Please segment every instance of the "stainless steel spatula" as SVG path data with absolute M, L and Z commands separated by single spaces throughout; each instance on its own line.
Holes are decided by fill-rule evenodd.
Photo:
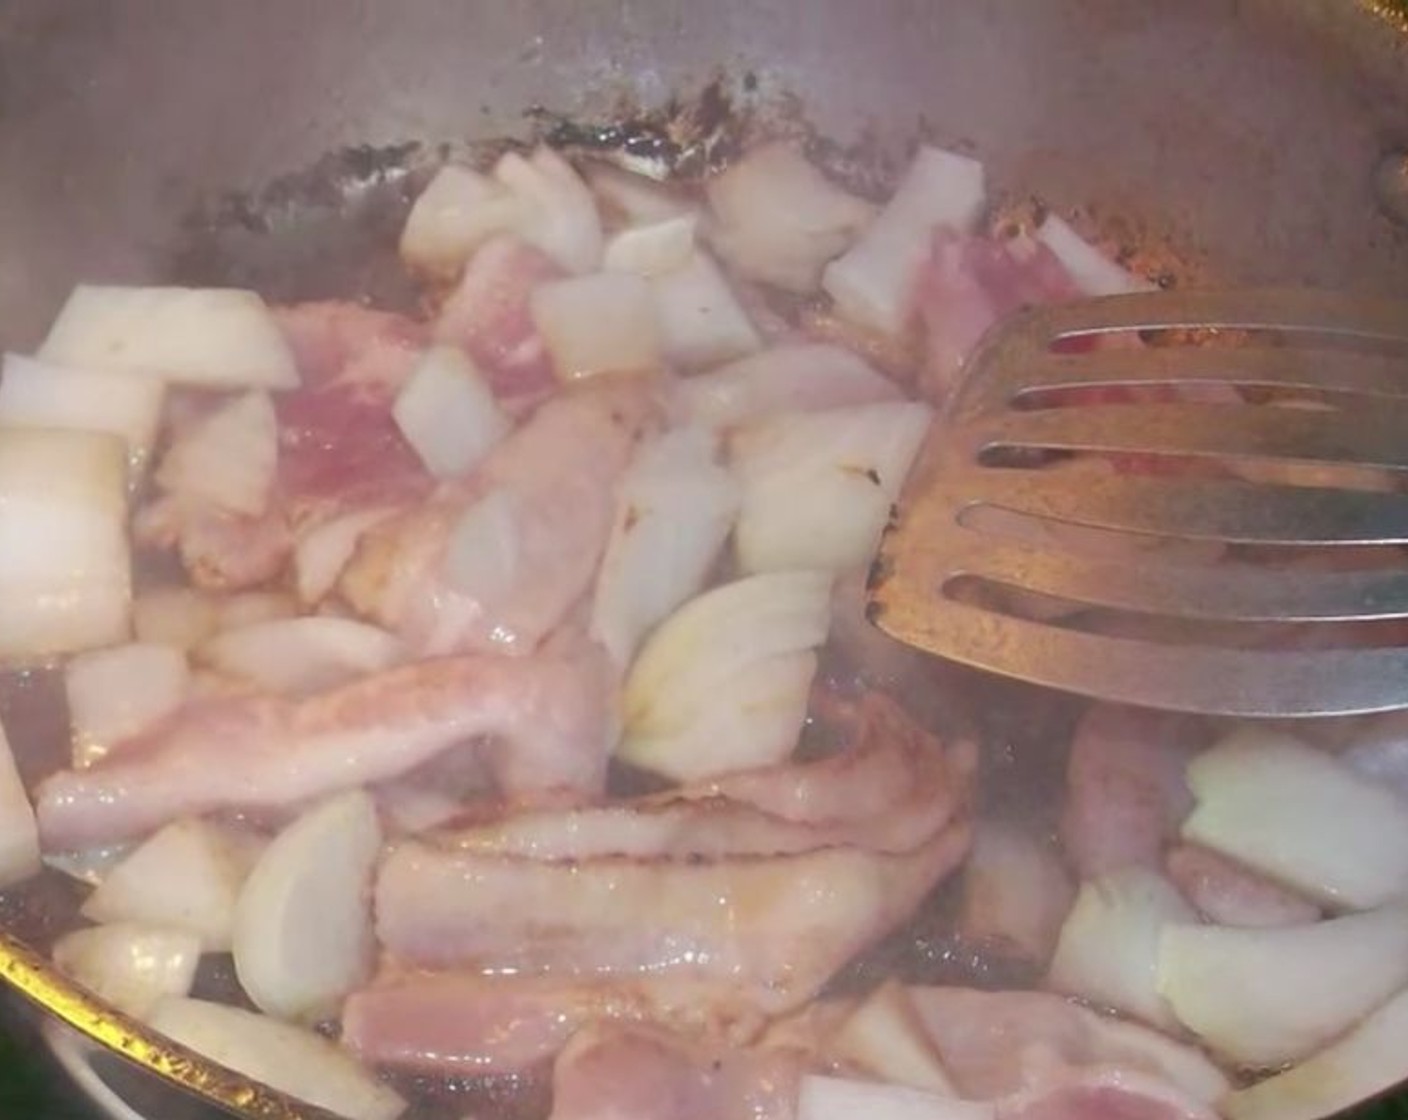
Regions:
M 972 666 L 1088 696 L 1163 708 L 1240 716 L 1304 716 L 1358 713 L 1408 707 L 1408 621 L 1408 564 L 1408 414 L 1408 303 L 1296 290 L 1136 294 L 1031 310 L 1014 317 L 983 340 L 908 484 L 870 575 L 871 620 L 900 641 Z

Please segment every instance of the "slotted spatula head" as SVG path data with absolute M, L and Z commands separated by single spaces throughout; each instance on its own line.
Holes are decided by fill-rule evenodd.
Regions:
M 1168 709 L 1240 716 L 1315 716 L 1408 708 L 1408 487 L 1408 302 L 1299 291 L 1152 292 L 1032 309 L 996 328 L 977 350 L 905 489 L 870 575 L 871 620 L 903 642 L 971 666 L 1092 697 Z

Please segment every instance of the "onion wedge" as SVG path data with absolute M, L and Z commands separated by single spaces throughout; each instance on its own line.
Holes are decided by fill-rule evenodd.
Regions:
M 170 997 L 159 1001 L 147 1019 L 153 1028 L 174 1041 L 234 1071 L 351 1120 L 392 1120 L 404 1110 L 405 1102 L 339 1046 L 308 1030 L 242 1009 L 201 1000 Z
M 263 299 L 251 290 L 165 287 L 121 287 L 81 284 L 74 289 L 52 325 L 36 356 L 46 361 L 85 369 L 125 371 L 153 375 L 167 382 L 210 388 L 240 388 L 289 389 L 300 384 L 294 355 Z
M 235 908 L 232 941 L 235 969 L 243 989 L 260 1009 L 281 1018 L 311 1020 L 335 1010 L 341 998 L 369 978 L 374 952 L 369 895 L 373 866 L 382 844 L 375 806 L 366 792 L 355 790 L 332 797 L 304 813 L 269 843 L 243 886 Z

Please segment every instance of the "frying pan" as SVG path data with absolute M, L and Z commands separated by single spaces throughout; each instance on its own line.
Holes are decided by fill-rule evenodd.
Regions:
M 1194 0 L 1143 4 L 1122 0 L 824 0 L 519 0 L 242 0 L 7 0 L 0 8 L 0 337 L 8 349 L 29 350 L 75 281 L 226 283 L 257 286 L 276 299 L 362 295 L 393 306 L 413 298 L 385 264 L 417 175 L 467 139 L 526 134 L 529 108 L 544 106 L 575 119 L 609 119 L 624 103 L 651 109 L 720 77 L 740 103 L 791 104 L 817 133 L 860 148 L 874 168 L 894 167 L 917 136 L 979 154 L 1000 191 L 1040 190 L 1043 203 L 1090 220 L 1135 252 L 1165 252 L 1183 271 L 1246 282 L 1285 282 L 1408 293 L 1408 10 L 1400 0 Z M 22 941 L 52 930 L 63 903 L 44 891 L 0 908 L 10 934 L 0 948 L 0 973 L 31 997 L 165 1075 L 254 1117 L 318 1114 L 153 1040 L 69 990 Z M 1036 751 L 1051 734 L 1050 699 L 1027 694 L 1022 706 L 994 704 L 1008 724 L 986 723 L 986 734 Z M 45 766 L 38 745 L 15 736 L 29 778 Z M 177 1116 L 178 1104 L 162 1098 L 160 1115 Z

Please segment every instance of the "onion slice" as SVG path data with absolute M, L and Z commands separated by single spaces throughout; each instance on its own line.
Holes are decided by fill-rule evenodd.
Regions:
M 393 1120 L 404 1111 L 405 1102 L 344 1050 L 314 1032 L 239 1008 L 197 999 L 169 997 L 158 1002 L 147 1019 L 153 1028 L 174 1041 L 234 1071 L 351 1120 Z
M 137 1019 L 144 1018 L 162 997 L 188 995 L 193 983 L 201 952 L 200 938 L 190 931 L 123 922 L 70 931 L 55 943 L 51 954 L 56 966 L 103 1000 Z
M 721 257 L 741 275 L 802 294 L 816 290 L 824 265 L 845 250 L 873 219 L 876 207 L 833 184 L 791 142 L 779 141 L 755 147 L 730 167 L 706 181 L 705 190 L 716 221 L 710 239 Z
M 932 420 L 931 409 L 919 402 L 893 402 L 804 414 L 781 415 L 741 430 L 731 440 L 732 464 L 742 483 L 743 497 L 735 537 L 736 556 L 741 570 L 755 572 L 808 568 L 838 572 L 867 563 Z
M 369 978 L 374 954 L 370 907 L 370 887 L 373 867 L 381 846 L 381 832 L 374 803 L 364 791 L 355 790 L 337 795 L 306 811 L 269 843 L 242 888 L 235 908 L 232 944 L 235 969 L 243 989 L 261 1010 L 282 1018 L 311 1020 L 335 1010 L 341 998 Z
M 686 214 L 668 218 L 648 225 L 630 227 L 615 234 L 606 244 L 603 267 L 608 271 L 619 271 L 645 276 L 667 273 L 688 264 L 695 250 L 695 232 L 698 222 L 697 215 Z
M 57 428 L 110 433 L 121 437 L 127 445 L 130 481 L 139 480 L 155 441 L 165 389 L 160 380 L 138 374 L 68 368 L 7 352 L 0 375 L 0 427 Z
M 113 868 L 80 908 L 83 915 L 96 922 L 128 921 L 190 931 L 199 937 L 204 951 L 218 951 L 230 948 L 234 908 L 238 891 L 257 853 L 257 841 L 251 836 L 197 818 L 174 821 L 142 843 Z
M 686 265 L 650 278 L 658 333 L 664 355 L 671 364 L 686 370 L 703 369 L 744 356 L 761 348 L 762 339 L 719 267 L 704 250 L 696 250 Z
M 957 154 L 922 145 L 890 201 L 851 250 L 825 267 L 823 286 L 844 318 L 892 335 L 902 334 L 910 316 L 913 282 L 930 251 L 931 235 L 936 226 L 967 232 L 974 227 L 985 205 L 984 169 L 979 162 Z
M 1078 235 L 1068 223 L 1053 213 L 1048 213 L 1036 232 L 1036 238 L 1049 248 L 1084 295 L 1101 296 L 1152 290 L 1158 287 L 1154 283 L 1127 271 Z
M 717 555 L 730 532 L 739 501 L 738 485 L 730 473 L 716 462 L 715 438 L 699 428 L 673 430 L 641 449 L 621 483 L 615 520 L 597 579 L 589 630 L 623 668 L 628 665 L 641 638 L 671 611 L 700 590 Z
M 476 249 L 493 234 L 515 228 L 525 217 L 524 200 L 489 177 L 467 167 L 450 164 L 441 168 L 417 198 L 409 214 L 400 239 L 400 255 L 407 265 L 441 278 L 453 279 Z
M 1346 1035 L 1306 1061 L 1251 1086 L 1228 1094 L 1219 1103 L 1219 1111 L 1230 1120 L 1315 1120 L 1337 1114 L 1408 1078 L 1408 990 L 1404 990 L 1369 1016 Z
M 1074 905 L 1061 930 L 1046 982 L 1051 989 L 1130 1014 L 1152 1025 L 1167 1030 L 1177 1028 L 1178 1022 L 1157 990 L 1160 935 L 1167 924 L 1195 922 L 1197 916 L 1174 886 L 1157 873 L 1133 866 L 1081 885 Z
M 547 347 L 557 376 L 564 381 L 572 381 L 606 372 L 640 372 L 654 370 L 661 361 L 660 340 L 649 285 L 641 276 L 613 271 L 546 282 L 535 289 L 530 298 L 531 316 Z
M 40 852 L 35 815 L 17 768 L 13 752 L 3 725 L 0 725 L 0 888 L 9 887 L 30 877 L 40 870 Z
M 184 701 L 189 683 L 189 670 L 183 652 L 174 646 L 139 642 L 76 655 L 65 667 L 64 682 L 70 720 L 73 766 L 80 769 L 105 756 L 114 746 L 145 731 L 174 710 Z
M 49 429 L 0 429 L 0 659 L 27 660 L 125 641 L 128 635 L 131 591 L 130 552 L 126 529 L 127 451 L 122 439 L 110 434 Z
M 829 621 L 830 575 L 816 572 L 784 572 L 755 576 L 709 590 L 675 612 L 653 633 L 629 673 L 624 692 L 625 732 L 617 753 L 621 759 L 680 781 L 778 762 L 792 751 L 804 720 L 811 680 L 816 666 L 815 649 L 825 641 Z
M 493 171 L 494 178 L 521 200 L 523 211 L 513 230 L 519 237 L 541 250 L 569 272 L 586 273 L 600 267 L 603 248 L 603 238 L 600 220 L 592 194 L 570 163 L 550 148 L 541 145 L 527 157 L 512 151 L 500 158 Z
M 499 408 L 487 379 L 460 349 L 448 346 L 436 346 L 428 350 L 420 359 L 407 382 L 399 392 L 391 410 L 397 425 L 430 473 L 442 479 L 467 475 L 510 430 L 511 423 Z
M 1408 906 L 1397 904 L 1379 910 L 1301 926 L 1266 929 L 1173 924 L 1163 928 L 1158 951 L 1158 987 L 1179 1020 L 1221 1056 L 1249 1066 L 1273 1067 L 1305 1057 L 1347 1030 L 1408 983 Z
M 1188 781 L 1197 801 L 1183 825 L 1182 834 L 1328 906 L 1341 909 L 1368 909 L 1408 893 L 1408 805 L 1391 790 L 1364 778 L 1333 757 L 1283 733 L 1267 728 L 1243 727 L 1194 759 L 1188 766 Z
M 123 371 L 153 375 L 167 382 L 211 388 L 239 388 L 289 389 L 300 383 L 293 353 L 263 299 L 256 292 L 233 289 L 205 289 L 170 287 L 124 287 L 81 284 L 73 290 L 36 355 L 44 361 L 83 369 Z
M 182 586 L 154 588 L 139 594 L 133 602 L 132 611 L 135 635 L 139 643 L 164 645 L 188 651 L 219 629 L 219 604 L 215 595 L 192 588 Z

